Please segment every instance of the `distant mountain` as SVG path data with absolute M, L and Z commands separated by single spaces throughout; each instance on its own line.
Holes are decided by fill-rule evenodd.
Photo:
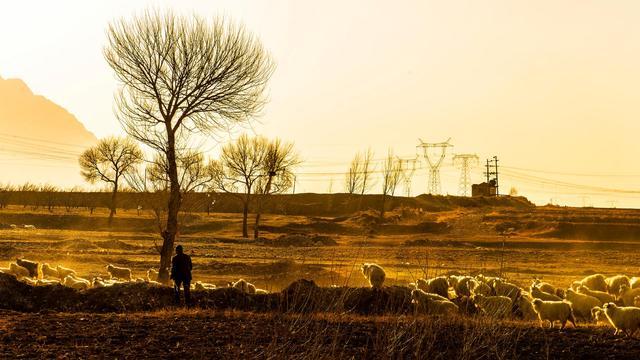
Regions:
M 78 119 L 62 107 L 49 100 L 43 96 L 35 95 L 21 79 L 4 79 L 0 77 L 0 134 L 33 138 L 77 145 L 91 145 L 97 141 L 95 135 L 88 131 Z

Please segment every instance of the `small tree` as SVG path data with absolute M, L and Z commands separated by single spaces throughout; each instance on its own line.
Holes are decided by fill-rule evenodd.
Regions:
M 345 179 L 345 188 L 348 193 L 353 195 L 357 193 L 362 186 L 362 157 L 359 151 L 352 160 Z
M 109 205 L 110 211 L 108 223 L 110 227 L 116 212 L 117 202 L 117 195 L 121 177 L 135 170 L 135 165 L 142 160 L 143 155 L 137 144 L 126 138 L 111 137 L 100 140 L 98 144 L 84 151 L 79 158 L 79 163 L 82 170 L 81 173 L 85 180 L 92 184 L 98 181 L 102 181 L 111 184 L 112 195 L 111 200 Z
M 243 208 L 243 218 L 242 231 L 243 237 L 248 238 L 248 217 L 251 198 L 253 194 L 254 187 L 263 174 L 265 151 L 267 147 L 267 140 L 262 137 L 249 138 L 247 135 L 243 134 L 234 142 L 225 145 L 222 149 L 220 160 L 212 164 L 211 169 L 213 176 L 213 191 L 223 191 L 234 195 L 242 202 Z
M 283 143 L 279 138 L 272 141 L 269 141 L 264 150 L 265 151 L 261 168 L 261 176 L 256 184 L 256 191 L 257 196 L 254 229 L 254 239 L 258 239 L 259 233 L 260 220 L 263 206 L 269 195 L 286 192 L 292 186 L 294 177 L 293 170 L 300 162 L 298 156 L 295 152 L 293 143 Z
M 178 166 L 177 141 L 194 133 L 212 134 L 231 125 L 244 122 L 260 112 L 264 104 L 263 92 L 274 68 L 272 61 L 258 39 L 241 27 L 220 19 L 208 22 L 197 16 L 176 16 L 172 13 L 148 12 L 130 20 L 122 20 L 112 23 L 108 30 L 108 44 L 104 51 L 105 58 L 115 73 L 121 85 L 116 97 L 117 115 L 125 131 L 134 138 L 155 149 L 166 158 L 166 167 L 169 184 L 166 225 L 162 231 L 163 244 L 160 258 L 159 281 L 168 282 L 171 258 L 178 227 L 178 216 L 182 201 Z
M 381 219 L 384 219 L 385 209 L 387 196 L 394 196 L 396 188 L 402 176 L 402 167 L 401 162 L 394 157 L 392 149 L 389 149 L 387 157 L 383 163 L 382 178 L 382 201 L 380 215 Z

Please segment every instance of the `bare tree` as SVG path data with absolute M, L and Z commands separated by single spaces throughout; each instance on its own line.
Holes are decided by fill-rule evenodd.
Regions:
M 251 198 L 253 194 L 254 187 L 263 174 L 263 165 L 267 140 L 262 137 L 249 138 L 248 136 L 243 134 L 234 142 L 225 145 L 222 149 L 220 160 L 214 163 L 211 168 L 213 175 L 213 191 L 223 191 L 234 195 L 243 203 L 243 222 L 242 229 L 243 237 L 248 238 L 248 217 Z
M 351 162 L 349 169 L 346 175 L 345 187 L 348 194 L 356 194 L 362 186 L 362 157 L 359 151 L 354 157 Z
M 283 193 L 292 187 L 294 176 L 293 169 L 300 164 L 300 160 L 294 149 L 293 143 L 284 143 L 278 138 L 268 142 L 264 150 L 263 161 L 261 167 L 261 176 L 256 184 L 256 205 L 254 229 L 254 239 L 258 239 L 260 222 L 263 206 L 269 195 L 274 194 Z
M 368 148 L 366 152 L 362 156 L 361 169 L 362 173 L 361 178 L 362 178 L 361 183 L 360 194 L 364 195 L 365 192 L 369 191 L 372 186 L 374 185 L 373 180 L 373 175 L 372 175 L 375 170 L 375 166 L 372 166 L 371 162 L 373 161 L 374 153 L 371 148 Z
M 135 170 L 135 166 L 142 160 L 143 154 L 137 145 L 128 138 L 109 137 L 100 140 L 96 145 L 86 150 L 80 155 L 79 162 L 81 169 L 81 173 L 85 180 L 92 184 L 99 180 L 111 184 L 111 200 L 109 205 L 110 211 L 108 223 L 110 227 L 116 212 L 117 202 L 117 195 L 121 177 Z
M 110 25 L 108 31 L 108 44 L 104 51 L 105 58 L 114 71 L 121 84 L 116 99 L 118 119 L 128 134 L 158 151 L 166 158 L 167 175 L 169 179 L 168 213 L 166 227 L 162 232 L 163 244 L 161 254 L 159 280 L 166 282 L 178 226 L 178 215 L 182 201 L 176 151 L 176 141 L 181 137 L 188 138 L 190 134 L 199 133 L 212 134 L 231 125 L 246 121 L 260 112 L 264 105 L 263 92 L 274 68 L 273 63 L 259 41 L 242 27 L 218 19 L 208 22 L 196 16 L 177 16 L 172 13 L 147 12 L 130 20 L 119 20 Z
M 388 196 L 394 196 L 396 188 L 402 177 L 402 167 L 401 163 L 393 154 L 393 150 L 389 148 L 387 157 L 383 163 L 382 176 L 382 201 L 380 214 L 380 218 L 384 220 L 384 216 L 386 208 L 386 201 Z

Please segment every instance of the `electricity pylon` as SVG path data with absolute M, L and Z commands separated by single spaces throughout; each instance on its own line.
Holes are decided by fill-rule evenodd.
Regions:
M 398 157 L 397 159 L 400 165 L 400 169 L 403 182 L 404 180 L 404 185 L 407 197 L 410 197 L 411 191 L 411 185 L 413 176 L 416 170 L 416 167 L 418 160 L 417 156 L 416 158 L 403 159 Z
M 420 143 L 416 148 L 422 148 L 423 152 L 423 156 L 426 160 L 429 166 L 429 175 L 428 194 L 441 194 L 440 167 L 446 155 L 447 148 L 454 146 L 449 143 L 451 139 L 450 137 L 446 142 L 436 143 L 426 143 L 419 138 Z M 430 149 L 440 149 L 440 154 L 433 159 L 429 153 Z
M 474 165 L 478 165 L 479 161 L 479 157 L 475 154 L 455 154 L 453 158 L 453 162 L 454 166 L 459 165 L 461 170 L 460 174 L 460 178 L 458 188 L 458 194 L 461 196 L 469 196 L 470 178 L 470 170 Z

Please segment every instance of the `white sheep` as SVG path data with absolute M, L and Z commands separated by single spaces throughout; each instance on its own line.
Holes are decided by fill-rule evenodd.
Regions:
M 158 280 L 159 272 L 153 268 L 150 268 L 147 272 L 147 280 L 150 281 L 156 281 Z
M 37 262 L 24 259 L 16 259 L 16 263 L 20 266 L 21 266 L 25 268 L 29 271 L 29 276 L 33 278 L 42 278 L 42 272 L 40 264 Z
M 592 290 L 601 291 L 607 291 L 607 284 L 605 280 L 605 276 L 601 274 L 594 274 L 586 277 L 579 281 L 573 282 L 577 285 L 583 285 L 587 287 Z
M 533 284 L 530 289 L 530 295 L 535 299 L 540 299 L 546 301 L 560 301 L 563 299 L 553 294 L 550 294 L 541 290 Z
M 29 276 L 29 270 L 15 263 L 10 263 L 9 270 L 9 272 L 17 277 L 18 279 Z
M 512 310 L 513 304 L 510 297 L 504 296 L 485 296 L 478 294 L 480 295 L 476 295 L 472 298 L 475 305 L 484 313 L 492 317 L 499 318 L 503 318 L 507 317 L 511 314 Z
M 95 277 L 92 281 L 92 287 L 95 288 L 102 288 L 113 285 L 111 284 L 107 284 L 103 279 L 99 277 Z
M 603 308 L 607 317 L 616 330 L 614 334 L 616 335 L 622 332 L 629 336 L 633 335 L 640 327 L 640 308 L 634 307 L 619 307 L 612 303 L 606 303 Z
M 370 263 L 364 263 L 361 268 L 361 270 L 364 276 L 369 282 L 370 286 L 373 288 L 381 288 L 385 280 L 386 275 L 384 269 L 380 266 L 376 264 Z
M 546 301 L 539 299 L 534 299 L 532 303 L 534 310 L 537 314 L 542 328 L 545 321 L 549 321 L 549 328 L 554 328 L 554 321 L 560 321 L 562 330 L 566 325 L 567 321 L 571 322 L 575 328 L 576 324 L 576 321 L 570 304 L 562 301 Z
M 522 291 L 517 285 L 510 283 L 500 279 L 493 280 L 493 287 L 496 296 L 506 296 L 510 298 L 513 302 L 519 297 Z
M 216 285 L 207 283 L 202 283 L 201 281 L 197 281 L 196 283 L 195 281 L 195 290 L 201 291 L 206 290 L 211 290 L 216 289 Z
M 542 282 L 542 281 L 538 279 L 534 279 L 532 286 L 536 287 L 542 291 L 551 294 L 556 294 L 557 288 L 552 285 L 546 282 Z
M 111 264 L 110 264 L 106 266 L 107 273 L 108 272 L 111 276 L 113 278 L 115 278 L 123 280 L 131 281 L 132 277 L 131 273 L 131 269 L 127 268 L 119 267 L 117 267 Z
M 566 300 L 570 302 L 575 315 L 579 317 L 587 320 L 591 319 L 591 309 L 592 309 L 601 305 L 600 300 L 592 296 L 587 295 L 578 293 L 571 289 L 566 290 Z
M 258 295 L 266 295 L 270 293 L 267 290 L 263 289 L 256 289 L 256 290 L 255 294 Z
M 630 282 L 630 286 L 632 289 L 639 288 L 640 288 L 640 278 L 638 277 L 633 277 L 628 281 Z
M 519 309 L 521 313 L 524 320 L 533 320 L 538 318 L 537 314 L 533 308 L 532 301 L 528 293 L 524 292 L 516 301 L 515 304 Z
M 255 294 L 256 290 L 256 286 L 252 284 L 243 279 L 241 279 L 237 281 L 233 283 L 232 283 L 231 287 L 235 288 L 247 294 Z
M 491 295 L 493 291 L 491 287 L 485 283 L 480 281 L 473 281 L 470 283 L 471 289 L 470 288 L 472 295 L 478 295 L 491 296 Z
M 604 309 L 600 307 L 594 307 L 591 311 L 591 315 L 593 319 L 595 319 L 596 323 L 599 324 L 608 324 L 610 323 L 607 317 L 606 316 Z
M 438 294 L 426 292 L 420 289 L 413 289 L 411 295 L 412 293 L 412 299 L 415 297 L 425 298 L 429 298 L 430 300 L 437 301 L 448 301 L 450 300 Z
M 625 275 L 614 275 L 616 276 L 609 277 L 605 279 L 607 286 L 607 292 L 614 295 L 618 295 L 623 285 L 631 288 L 630 282 L 629 278 Z
M 60 266 L 59 264 L 56 268 L 56 270 L 60 279 L 63 279 L 70 275 L 75 276 L 76 274 L 76 272 L 74 270 Z
M 412 302 L 416 307 L 416 311 L 419 311 L 434 315 L 444 315 L 458 312 L 458 306 L 448 300 L 434 300 L 423 291 L 418 289 L 414 289 L 411 294 Z M 436 294 L 430 294 L 438 296 L 440 296 Z
M 54 268 L 53 268 L 47 263 L 43 263 L 42 266 L 42 273 L 44 278 L 60 278 L 58 271 Z
M 62 283 L 65 286 L 78 290 L 87 290 L 91 285 L 91 284 L 88 280 L 76 277 L 72 275 L 67 275 L 64 279 Z
M 474 277 L 467 276 L 463 276 L 451 275 L 448 279 L 449 283 L 455 292 L 458 297 L 469 296 L 471 295 L 470 282 L 475 281 Z
M 604 305 L 605 303 L 612 302 L 616 301 L 616 297 L 606 292 L 592 290 L 587 287 L 583 285 L 580 285 L 577 290 L 578 292 L 579 293 L 591 296 L 597 298 L 602 303 L 599 305 Z
M 416 288 L 424 291 L 424 292 L 437 294 L 443 297 L 448 298 L 448 293 L 449 285 L 446 277 L 440 276 L 442 277 L 438 277 L 430 279 L 417 279 L 415 286 Z
M 32 225 L 26 224 L 22 227 L 25 229 L 32 229 L 30 230 L 36 229 L 35 225 Z
M 625 285 L 622 285 L 620 291 L 620 297 L 622 301 L 624 306 L 633 306 L 634 304 L 634 300 L 636 296 L 640 296 L 640 288 L 632 289 Z

